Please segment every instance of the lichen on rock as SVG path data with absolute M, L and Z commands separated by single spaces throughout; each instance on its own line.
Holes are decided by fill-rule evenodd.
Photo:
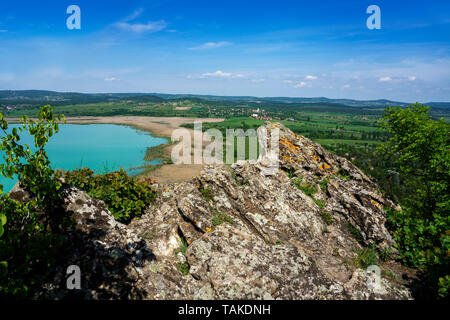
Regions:
M 127 225 L 116 222 L 104 203 L 71 186 L 64 185 L 62 210 L 76 219 L 76 226 L 68 232 L 73 244 L 63 252 L 68 258 L 67 263 L 80 265 L 84 276 L 82 294 L 83 298 L 176 299 L 411 299 L 411 293 L 402 283 L 384 278 L 379 282 L 381 287 L 375 290 L 368 284 L 372 275 L 353 263 L 359 250 L 373 243 L 377 250 L 390 250 L 395 253 L 394 241 L 386 228 L 383 206 L 396 207 L 393 202 L 382 195 L 373 181 L 349 161 L 326 151 L 323 147 L 304 137 L 295 134 L 281 124 L 265 123 L 268 133 L 276 125 L 279 130 L 279 173 L 267 175 L 267 164 L 260 161 L 242 162 L 231 165 L 209 165 L 197 177 L 175 185 L 159 185 L 159 196 L 143 216 Z M 48 277 L 40 297 L 61 298 L 72 293 L 63 287 L 64 271 L 62 267 L 50 274 L 57 279 Z

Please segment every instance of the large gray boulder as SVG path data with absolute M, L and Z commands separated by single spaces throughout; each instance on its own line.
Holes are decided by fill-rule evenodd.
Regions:
M 60 253 L 65 257 L 66 265 L 50 270 L 39 298 L 62 298 L 74 296 L 91 299 L 411 299 L 411 294 L 399 278 L 386 277 L 374 278 L 373 273 L 359 268 L 355 260 L 362 249 L 372 243 L 377 250 L 390 250 L 395 254 L 394 241 L 386 228 L 383 207 L 396 205 L 381 194 L 372 180 L 347 160 L 327 152 L 319 145 L 304 137 L 296 135 L 280 124 L 265 123 L 269 133 L 276 128 L 280 130 L 279 173 L 267 175 L 264 162 L 242 162 L 231 166 L 217 165 L 206 167 L 199 176 L 189 181 L 174 185 L 158 185 L 158 199 L 148 207 L 146 214 L 126 225 L 116 222 L 104 203 L 71 186 L 64 185 L 62 210 L 75 220 L 75 225 L 66 233 L 72 244 Z M 77 292 L 65 289 L 66 269 L 68 265 L 79 265 L 82 272 L 82 289 Z M 307 195 L 301 188 L 307 185 L 316 187 L 317 193 Z M 359 240 L 354 230 L 360 234 Z

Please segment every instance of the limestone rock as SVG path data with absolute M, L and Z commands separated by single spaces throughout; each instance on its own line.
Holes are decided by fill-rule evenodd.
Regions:
M 67 265 L 76 264 L 80 266 L 84 277 L 81 297 L 99 299 L 139 298 L 150 299 L 411 299 L 411 292 L 400 282 L 382 277 L 375 287 L 371 285 L 373 274 L 359 268 L 353 262 L 359 250 L 373 242 L 378 250 L 393 250 L 394 241 L 386 228 L 383 206 L 397 206 L 379 192 L 375 183 L 349 161 L 328 152 L 319 145 L 306 138 L 295 134 L 280 124 L 265 123 L 265 127 L 269 133 L 278 128 L 280 145 L 278 174 L 267 175 L 267 161 L 241 162 L 231 166 L 221 165 L 208 166 L 195 179 L 175 185 L 158 186 L 159 195 L 155 203 L 150 204 L 145 215 L 127 225 L 117 223 L 103 203 L 72 187 L 65 186 L 63 192 L 63 211 L 75 218 L 76 224 L 68 233 L 74 243 L 62 253 L 68 257 Z M 65 268 L 53 272 L 59 280 L 49 277 L 40 296 L 62 298 L 74 294 L 63 288 Z M 188 275 L 179 271 L 189 267 Z M 355 229 L 360 235 L 360 239 L 355 238 Z M 210 196 L 205 197 L 205 189 Z

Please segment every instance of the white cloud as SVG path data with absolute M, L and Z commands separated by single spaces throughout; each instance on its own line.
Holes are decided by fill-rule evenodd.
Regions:
M 251 80 L 253 83 L 260 83 L 265 81 L 265 79 L 255 79 Z
M 191 50 L 200 50 L 217 48 L 229 45 L 231 45 L 231 42 L 223 41 L 219 41 L 221 42 L 207 42 L 199 46 L 188 48 Z
M 136 10 L 130 15 L 126 18 L 125 17 L 124 21 L 130 21 L 135 19 L 140 16 L 143 12 L 144 11 L 143 8 L 140 8 Z
M 214 72 L 208 72 L 200 74 L 191 74 L 187 75 L 188 80 L 189 79 L 196 79 L 215 78 L 245 78 L 245 74 L 238 73 L 224 72 L 220 70 L 218 70 Z
M 190 79 L 195 79 L 214 78 L 244 78 L 245 76 L 244 74 L 236 73 L 238 74 L 228 72 L 224 72 L 220 70 L 218 70 L 214 72 L 207 72 L 202 74 L 198 76 L 192 75 L 188 75 L 187 78 Z
M 309 83 L 304 81 L 296 82 L 292 81 L 294 80 L 286 79 L 288 80 L 283 80 L 283 84 L 284 83 L 288 84 L 292 86 L 292 88 L 299 88 L 306 87 L 310 88 L 313 86 Z
M 409 75 L 408 80 L 413 81 L 417 80 L 416 79 L 416 76 L 410 76 Z
M 318 77 L 313 75 L 307 75 L 305 78 L 308 80 L 314 80 L 318 79 Z
M 390 78 L 392 77 L 390 77 L 386 76 L 388 77 L 383 77 L 379 78 L 380 83 L 381 82 L 385 82 L 393 80 Z
M 203 73 L 202 76 L 205 77 L 231 77 L 234 75 L 231 73 L 223 72 L 220 70 L 215 71 L 217 72 L 209 73 Z
M 110 77 L 108 78 L 104 78 L 104 81 L 110 82 L 115 81 L 119 80 L 118 79 L 114 77 Z
M 294 84 L 294 88 L 298 88 L 307 86 L 308 84 L 306 82 L 302 81 L 300 82 L 295 85 Z
M 140 7 L 124 19 L 114 24 L 118 28 L 124 31 L 132 32 L 136 33 L 147 32 L 155 32 L 160 31 L 166 28 L 168 24 L 164 20 L 156 21 L 149 21 L 145 23 L 131 22 L 137 18 L 142 14 L 144 10 Z
M 349 84 L 344 84 L 342 87 L 342 88 L 347 89 L 351 87 Z
M 167 27 L 167 23 L 163 20 L 159 21 L 150 21 L 144 24 L 140 23 L 136 23 L 122 22 L 116 23 L 117 27 L 124 31 L 129 31 L 137 33 L 146 32 L 157 32 L 162 30 L 166 28 Z

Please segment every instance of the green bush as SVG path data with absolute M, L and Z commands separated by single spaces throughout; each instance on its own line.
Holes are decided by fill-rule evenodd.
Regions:
M 380 121 L 381 127 L 391 134 L 391 139 L 379 147 L 379 152 L 383 153 L 393 162 L 399 166 L 400 176 L 408 195 L 401 201 L 402 211 L 397 211 L 390 208 L 386 209 L 390 228 L 396 240 L 403 262 L 411 266 L 418 268 L 426 273 L 427 286 L 433 289 L 436 297 L 442 297 L 448 294 L 448 281 L 450 266 L 450 192 L 449 188 L 450 176 L 450 124 L 444 120 L 432 120 L 429 114 L 429 108 L 419 104 L 415 104 L 403 109 L 398 107 L 385 109 L 384 117 Z
M 148 205 L 156 199 L 156 193 L 147 182 L 140 182 L 134 177 L 128 176 L 125 170 L 103 174 L 95 174 L 90 168 L 83 168 L 66 172 L 58 171 L 58 176 L 63 177 L 66 183 L 73 185 L 87 192 L 92 197 L 104 201 L 107 207 L 111 212 L 117 221 L 124 223 L 129 223 L 133 218 L 141 216 Z
M 32 296 L 34 288 L 39 285 L 39 279 L 46 271 L 50 267 L 57 264 L 57 258 L 61 248 L 63 247 L 64 239 L 61 235 L 48 229 L 48 225 L 41 213 L 35 212 L 34 201 L 22 203 L 10 199 L 5 194 L 0 201 L 0 211 L 4 213 L 8 218 L 4 234 L 0 239 L 0 296 L 20 298 L 26 298 Z
M 445 277 L 440 277 L 438 281 L 438 296 L 441 298 L 445 298 L 449 296 L 450 286 L 450 275 L 446 275 Z
M 65 217 L 58 215 L 56 204 L 59 198 L 59 191 L 61 184 L 55 177 L 45 150 L 46 144 L 52 135 L 59 131 L 58 121 L 62 121 L 62 117 L 54 118 L 53 109 L 49 106 L 40 107 L 37 122 L 24 116 L 21 120 L 22 127 L 9 130 L 9 125 L 0 112 L 0 131 L 1 139 L 0 148 L 5 164 L 0 164 L 0 172 L 4 178 L 17 178 L 22 188 L 30 192 L 31 200 L 27 202 L 20 202 L 10 199 L 9 195 L 4 193 L 1 185 L 0 190 L 0 296 L 19 298 L 31 297 L 35 288 L 39 286 L 39 279 L 51 266 L 55 265 L 58 253 L 63 246 L 64 238 L 58 231 L 70 223 Z M 20 134 L 26 130 L 34 139 L 34 153 L 27 144 L 21 144 Z

